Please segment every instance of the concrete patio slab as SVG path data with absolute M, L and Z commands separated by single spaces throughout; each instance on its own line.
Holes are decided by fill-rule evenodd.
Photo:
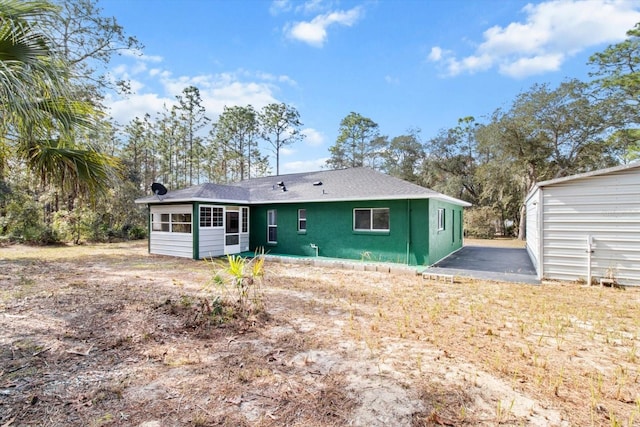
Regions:
M 519 248 L 506 248 L 482 246 L 465 246 L 458 251 L 424 271 L 439 274 L 451 274 L 455 276 L 468 277 L 481 279 L 521 283 L 540 284 L 532 263 L 525 249 Z

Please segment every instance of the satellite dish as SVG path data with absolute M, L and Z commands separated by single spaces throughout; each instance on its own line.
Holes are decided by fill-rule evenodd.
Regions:
M 162 196 L 166 194 L 167 193 L 167 189 L 163 184 L 159 183 L 154 183 L 151 185 L 151 189 L 156 196 Z

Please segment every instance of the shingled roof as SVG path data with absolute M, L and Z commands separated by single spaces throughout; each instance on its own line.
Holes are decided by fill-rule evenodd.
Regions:
M 291 174 L 250 179 L 228 185 L 214 184 L 208 183 L 180 190 L 172 191 L 161 197 L 153 196 L 138 199 L 135 203 L 153 204 L 175 202 L 211 202 L 242 203 L 247 204 L 309 202 L 322 202 L 356 200 L 423 199 L 433 198 L 462 206 L 471 206 L 469 203 L 408 182 L 365 167 Z

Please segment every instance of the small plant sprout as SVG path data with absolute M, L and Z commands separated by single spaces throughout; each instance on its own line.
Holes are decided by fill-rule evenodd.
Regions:
M 242 318 L 246 320 L 248 316 L 263 309 L 263 295 L 261 287 L 264 277 L 264 252 L 256 252 L 254 257 L 250 259 L 245 258 L 238 255 L 227 255 L 227 266 L 221 269 L 215 261 L 211 261 L 211 264 L 216 270 L 211 280 L 204 288 L 209 288 L 211 284 L 223 292 L 230 301 L 231 305 L 235 305 L 236 309 L 235 312 Z
M 627 355 L 627 359 L 629 362 L 634 364 L 637 363 L 638 359 L 636 342 L 634 341 L 629 349 L 628 348 Z
M 416 356 L 416 364 L 418 371 L 419 374 L 422 375 L 422 355 L 423 354 L 419 353 Z
M 560 388 L 563 384 L 564 380 L 563 377 L 564 371 L 564 367 L 562 367 L 560 371 L 557 375 L 553 382 L 553 387 L 554 395 L 559 397 L 559 392 Z
M 361 261 L 370 260 L 371 260 L 372 255 L 370 251 L 365 250 L 360 253 L 361 259 Z
M 515 399 L 512 399 L 508 408 L 504 408 L 502 400 L 499 399 L 497 403 L 496 412 L 496 419 L 499 423 L 504 422 L 511 412 L 515 403 Z

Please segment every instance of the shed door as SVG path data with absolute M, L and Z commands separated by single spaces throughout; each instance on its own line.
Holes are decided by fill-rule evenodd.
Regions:
M 240 228 L 239 211 L 237 207 L 227 207 L 225 214 L 225 239 L 224 254 L 235 254 L 240 252 L 240 233 L 239 235 Z

